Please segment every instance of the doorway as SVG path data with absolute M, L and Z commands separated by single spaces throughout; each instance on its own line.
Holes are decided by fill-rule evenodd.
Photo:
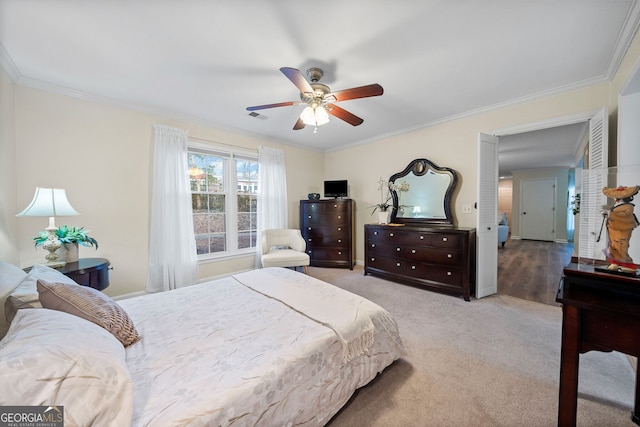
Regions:
M 483 146 L 490 135 L 495 137 L 495 164 L 492 164 L 492 155 L 479 155 L 478 162 L 479 177 L 478 190 L 478 198 L 479 206 L 485 206 L 488 210 L 492 205 L 495 212 L 496 222 L 491 225 L 485 218 L 481 218 L 478 210 L 478 227 L 490 229 L 497 225 L 497 202 L 491 199 L 491 191 L 480 192 L 492 179 L 485 180 L 482 176 L 496 176 L 504 177 L 503 164 L 508 163 L 515 159 L 519 161 L 522 169 L 542 168 L 553 166 L 558 160 L 555 150 L 545 148 L 544 143 L 525 144 L 524 154 L 519 150 L 508 144 L 510 138 L 516 138 L 523 135 L 528 136 L 537 135 L 569 129 L 571 124 L 580 129 L 581 136 L 574 138 L 568 149 L 570 158 L 564 166 L 565 171 L 576 164 L 576 153 L 583 152 L 581 145 L 590 139 L 594 124 L 604 125 L 608 116 L 606 107 L 594 112 L 587 112 L 556 118 L 551 120 L 495 130 L 489 134 L 479 134 L 479 153 L 483 153 Z M 488 235 L 483 239 L 478 233 L 478 264 L 484 263 L 487 269 L 491 269 L 490 265 L 494 265 L 497 273 L 497 244 Z M 518 218 L 520 213 L 516 208 L 520 208 L 519 202 L 513 204 L 514 210 L 512 214 L 513 222 L 511 226 L 512 238 L 521 239 L 520 226 Z M 493 275 L 495 281 L 494 285 L 483 282 L 492 277 L 486 271 L 482 276 L 478 274 L 476 285 L 487 289 L 493 287 L 497 289 L 497 274 Z M 568 209 L 564 209 L 564 204 L 568 204 L 568 195 L 562 190 L 556 189 L 556 201 L 563 197 L 567 199 L 555 204 L 556 208 L 562 207 L 563 219 Z M 555 148 L 560 145 L 556 138 L 545 138 L 540 141 L 545 141 Z M 566 218 L 562 221 L 556 220 L 554 224 L 560 224 L 565 228 Z M 519 184 L 513 188 L 514 192 L 519 188 Z M 568 179 L 568 172 L 565 172 L 565 179 Z M 606 131 L 599 134 L 606 136 Z M 509 148 L 506 152 L 503 147 Z M 498 152 L 504 152 L 504 156 Z

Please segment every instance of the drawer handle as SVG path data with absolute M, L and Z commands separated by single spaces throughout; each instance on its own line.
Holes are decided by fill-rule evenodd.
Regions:
M 373 258 L 372 256 L 371 261 L 374 262 L 375 260 L 374 256 Z
M 341 215 L 338 215 L 337 218 L 340 219 L 341 219 Z
M 372 248 L 376 247 L 376 244 L 371 244 L 371 246 Z
M 339 231 L 342 231 L 342 228 L 340 227 L 339 226 L 337 230 Z
M 448 259 L 449 258 L 452 258 L 452 254 L 447 254 Z
M 448 238 L 447 237 L 443 237 L 442 240 L 443 242 L 447 242 L 448 240 Z
M 389 236 L 392 237 L 394 236 L 394 233 L 389 233 Z
M 400 267 L 401 265 L 400 261 L 399 263 L 398 261 L 396 264 L 397 267 Z
M 421 234 L 419 238 L 421 239 L 419 240 L 424 240 L 424 236 L 422 235 Z
M 449 270 L 447 273 L 447 276 L 451 276 L 452 274 Z
M 417 253 L 416 252 L 416 250 L 414 249 L 410 252 L 413 254 Z
M 311 219 L 313 217 L 310 215 L 308 215 L 308 219 Z
M 378 235 L 378 232 L 376 231 L 375 230 L 373 234 L 375 235 Z
M 396 249 L 397 252 L 400 252 L 401 250 L 400 246 L 399 248 L 398 246 Z
M 308 227 L 308 230 L 312 230 L 312 227 Z
M 308 238 L 308 241 L 311 242 L 312 240 L 312 238 Z
M 340 239 L 338 239 L 338 243 L 342 243 L 342 240 Z
M 412 270 L 415 270 L 416 268 L 415 264 L 414 266 L 413 264 L 411 267 Z
M 342 255 L 342 252 L 340 251 L 337 252 L 339 253 L 337 254 Z
M 339 206 L 336 204 L 334 204 L 334 208 L 337 208 Z

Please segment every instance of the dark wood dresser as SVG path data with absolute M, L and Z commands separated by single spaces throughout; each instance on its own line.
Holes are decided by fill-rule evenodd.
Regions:
M 399 226 L 372 224 L 366 224 L 365 229 L 365 262 L 364 275 L 373 274 L 394 281 L 406 284 L 415 285 L 434 291 L 463 297 L 466 301 L 470 301 L 470 297 L 475 287 L 475 228 L 437 227 L 407 225 Z
M 325 200 L 300 200 L 300 222 L 301 232 L 307 246 L 306 250 L 310 257 L 311 266 L 324 267 L 337 267 L 353 269 L 355 263 L 354 232 L 355 219 L 354 214 L 354 201 L 350 199 L 329 199 Z

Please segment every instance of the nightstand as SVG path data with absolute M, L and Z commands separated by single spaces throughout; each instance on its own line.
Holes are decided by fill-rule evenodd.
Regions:
M 109 268 L 110 264 L 109 260 L 102 258 L 81 258 L 75 262 L 69 262 L 63 267 L 56 269 L 76 282 L 81 285 L 91 287 L 101 291 L 107 288 L 109 284 Z

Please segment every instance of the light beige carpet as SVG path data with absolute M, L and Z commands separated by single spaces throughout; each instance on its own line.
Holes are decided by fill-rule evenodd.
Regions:
M 372 382 L 358 391 L 347 405 L 329 422 L 330 427 L 381 426 L 556 426 L 557 419 L 561 326 L 561 308 L 506 296 L 493 296 L 467 303 L 461 298 L 443 295 L 365 275 L 361 266 L 352 270 L 311 267 L 311 275 L 367 298 L 386 308 L 396 318 L 408 355 L 389 367 Z M 626 356 L 619 353 L 590 352 L 581 356 L 577 426 L 635 426 L 630 419 L 634 396 L 635 374 Z

